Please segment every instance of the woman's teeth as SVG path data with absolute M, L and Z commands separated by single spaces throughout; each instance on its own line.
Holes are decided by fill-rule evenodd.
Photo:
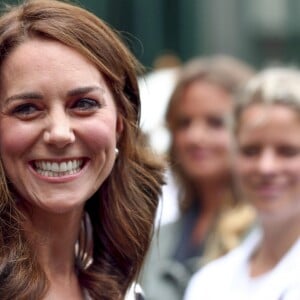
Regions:
M 52 177 L 56 177 L 75 174 L 75 173 L 79 172 L 83 164 L 83 160 L 71 160 L 62 162 L 42 161 L 35 161 L 34 163 L 34 167 L 36 171 L 40 174 L 44 176 Z

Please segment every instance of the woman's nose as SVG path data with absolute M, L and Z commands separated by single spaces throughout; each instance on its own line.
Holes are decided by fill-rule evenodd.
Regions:
M 189 127 L 187 132 L 187 136 L 190 141 L 197 142 L 205 140 L 207 133 L 206 134 L 205 126 L 200 122 L 193 122 Z
M 47 127 L 44 133 L 44 139 L 46 143 L 50 144 L 59 148 L 63 148 L 69 144 L 74 142 L 75 141 L 75 137 L 69 116 L 64 112 L 63 113 L 55 114 L 49 116 L 49 121 L 47 125 Z
M 258 162 L 258 167 L 260 172 L 264 174 L 271 174 L 275 172 L 276 172 L 278 163 L 276 156 L 276 154 L 270 148 L 269 150 L 263 151 L 260 156 Z

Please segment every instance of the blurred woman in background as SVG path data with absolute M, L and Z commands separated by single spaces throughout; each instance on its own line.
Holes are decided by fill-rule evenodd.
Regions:
M 182 69 L 176 86 L 170 99 L 166 115 L 166 122 L 171 135 L 171 143 L 169 153 L 170 167 L 179 191 L 179 203 L 181 211 L 181 216 L 176 222 L 162 226 L 153 242 L 144 270 L 142 284 L 149 300 L 157 300 L 161 299 L 170 300 L 182 299 L 184 290 L 192 274 L 204 263 L 225 253 L 230 249 L 238 244 L 241 238 L 247 231 L 253 217 L 252 211 L 244 207 L 237 207 L 238 213 L 232 213 L 237 202 L 235 198 L 231 177 L 229 147 L 229 132 L 225 126 L 225 118 L 231 111 L 233 104 L 233 96 L 239 87 L 254 74 L 252 68 L 233 58 L 225 56 L 216 56 L 205 58 L 196 58 L 187 63 Z M 223 217 L 224 212 L 232 214 L 230 219 Z

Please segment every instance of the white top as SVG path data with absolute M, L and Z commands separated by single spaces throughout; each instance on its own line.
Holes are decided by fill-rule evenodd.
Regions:
M 240 246 L 223 257 L 209 264 L 196 273 L 192 278 L 185 293 L 184 300 L 221 300 L 300 300 L 300 237 L 276 266 L 270 271 L 258 277 L 252 278 L 249 275 L 249 258 L 258 245 L 262 235 L 259 230 L 254 230 L 249 236 Z
M 169 68 L 157 70 L 147 74 L 146 76 L 139 78 L 139 84 L 141 103 L 141 122 L 140 122 L 142 130 L 148 135 L 150 144 L 157 153 L 161 154 L 165 154 L 169 146 L 170 140 L 170 136 L 165 124 L 165 115 L 169 100 L 175 86 L 177 79 L 178 73 L 180 69 L 176 67 L 172 68 Z
M 159 199 L 159 203 L 158 208 L 156 213 L 156 217 L 155 224 L 157 228 L 163 225 L 174 222 L 178 219 L 180 214 L 179 210 L 178 195 L 178 188 L 175 182 L 171 172 L 168 168 L 165 174 L 165 182 L 167 183 L 162 186 L 162 193 Z
M 143 295 L 142 289 L 141 288 L 139 284 L 134 283 L 128 291 L 125 297 L 125 300 L 136 300 L 136 293 L 142 295 Z
M 137 300 L 136 295 L 137 294 L 143 295 L 142 289 L 141 288 L 139 284 L 133 283 L 130 288 L 127 292 L 125 296 L 124 300 Z M 92 299 L 87 291 L 85 289 L 84 294 L 84 299 L 87 300 L 92 300 Z

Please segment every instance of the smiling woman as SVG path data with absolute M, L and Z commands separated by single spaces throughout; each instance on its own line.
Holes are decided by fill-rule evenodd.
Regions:
M 58 42 L 39 38 L 32 38 L 16 47 L 4 61 L 0 73 L 2 84 L 2 96 L 1 109 L 3 116 L 0 121 L 1 146 L 0 151 L 5 169 L 11 182 L 15 185 L 18 196 L 26 199 L 22 204 L 35 204 L 44 210 L 66 212 L 75 205 L 82 207 L 87 199 L 91 197 L 107 177 L 111 170 L 115 160 L 115 149 L 118 139 L 122 133 L 123 125 L 121 119 L 118 115 L 113 96 L 98 69 L 78 52 Z M 59 169 L 66 168 L 67 163 L 71 167 L 68 173 Z M 11 139 L 12 136 L 22 136 L 22 139 Z M 74 93 L 75 89 L 81 89 L 80 94 Z M 59 78 L 58 82 L 51 78 Z
M 111 29 L 95 16 L 85 10 L 73 5 L 51 0 L 29 0 L 18 6 L 9 8 L 0 19 L 0 138 L 1 174 L 0 196 L 0 299 L 107 299 L 114 300 L 128 298 L 136 290 L 132 286 L 137 277 L 149 244 L 162 178 L 162 166 L 154 158 L 141 136 L 139 125 L 140 102 L 136 76 L 138 65 L 134 58 Z

